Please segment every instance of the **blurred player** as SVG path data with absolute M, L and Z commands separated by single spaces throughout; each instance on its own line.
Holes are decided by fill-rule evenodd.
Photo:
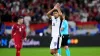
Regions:
M 70 52 L 68 46 L 68 42 L 67 44 L 69 36 L 68 31 L 68 23 L 66 19 L 65 21 L 65 15 L 63 15 L 63 19 L 61 27 L 60 31 L 61 29 L 62 41 L 62 47 L 63 45 L 66 51 L 66 56 L 70 56 Z M 61 56 L 61 49 L 59 49 L 58 52 L 60 55 Z
M 47 14 L 48 16 L 52 21 L 52 34 L 51 32 L 52 36 L 52 40 L 50 46 L 50 53 L 54 56 L 58 56 L 58 50 L 60 47 L 60 40 L 59 42 L 60 38 L 59 36 L 60 32 L 60 28 L 62 16 L 62 13 L 60 9 L 60 4 L 58 2 L 54 7 L 54 8 L 50 10 Z M 53 15 L 50 14 L 53 12 Z
M 12 31 L 12 40 L 14 41 L 16 50 L 16 56 L 20 56 L 20 51 L 22 47 L 22 40 L 25 39 L 26 40 L 25 36 L 26 38 L 26 33 L 25 29 L 26 29 L 25 25 L 23 23 L 23 19 L 24 18 L 20 17 L 19 16 L 17 24 L 14 25 Z

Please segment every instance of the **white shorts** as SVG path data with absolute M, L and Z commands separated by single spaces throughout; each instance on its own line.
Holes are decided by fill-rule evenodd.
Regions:
M 50 45 L 50 49 L 59 49 L 61 47 L 62 37 L 52 37 L 51 44 Z

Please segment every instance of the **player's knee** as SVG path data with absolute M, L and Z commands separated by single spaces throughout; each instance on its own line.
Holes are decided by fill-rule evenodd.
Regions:
M 55 53 L 51 51 L 50 53 L 53 55 Z
M 55 53 L 58 53 L 58 49 L 55 49 Z
M 52 55 L 55 54 L 54 50 L 51 50 L 50 52 Z
M 16 48 L 17 48 L 17 45 L 13 46 Z
M 51 52 L 49 53 L 52 55 L 55 53 Z
M 20 53 L 20 51 L 17 52 Z

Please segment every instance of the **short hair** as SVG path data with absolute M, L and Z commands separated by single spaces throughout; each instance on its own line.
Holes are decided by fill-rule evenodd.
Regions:
M 53 9 L 53 12 L 57 12 L 59 11 L 55 9 L 54 11 Z
M 23 16 L 19 16 L 21 17 L 18 17 L 18 20 L 23 19 Z

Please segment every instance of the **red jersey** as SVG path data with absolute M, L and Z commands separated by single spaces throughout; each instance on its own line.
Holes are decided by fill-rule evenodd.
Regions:
M 25 32 L 26 28 L 24 24 L 19 25 L 21 24 L 16 24 L 13 26 L 12 33 L 12 38 L 14 38 L 16 40 L 21 40 L 26 37 L 26 30 Z

